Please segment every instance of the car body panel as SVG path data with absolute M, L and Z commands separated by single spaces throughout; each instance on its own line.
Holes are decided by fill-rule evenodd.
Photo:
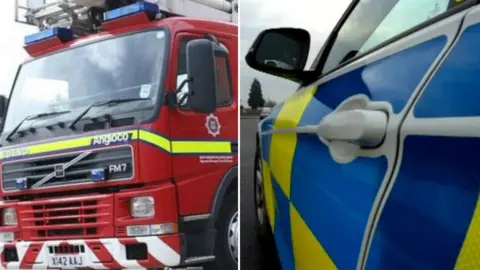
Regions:
M 401 128 L 400 141 L 400 156 L 393 180 L 382 205 L 382 212 L 373 240 L 366 269 L 400 268 L 405 269 L 476 269 L 480 267 L 480 260 L 478 256 L 480 221 L 478 210 L 478 195 L 480 183 L 477 179 L 480 169 L 474 158 L 480 149 L 478 124 L 480 112 L 477 102 L 480 97 L 478 91 L 480 84 L 477 75 L 480 70 L 480 57 L 477 49 L 480 38 L 480 7 L 475 7 L 466 16 L 460 33 L 454 45 L 412 107 Z
M 261 149 L 264 166 L 264 180 L 268 174 L 272 181 L 265 181 L 265 197 L 269 219 L 274 231 L 275 239 L 283 269 L 350 269 L 361 268 L 371 240 L 371 230 L 376 226 L 376 213 L 396 165 L 399 127 L 411 104 L 454 40 L 465 12 L 443 20 L 373 52 L 325 76 L 315 83 L 300 90 L 273 109 L 271 114 L 259 124 Z M 380 101 L 389 104 L 390 115 L 387 136 L 382 147 L 372 150 L 364 150 L 359 158 L 350 163 L 340 164 L 333 160 L 326 145 L 314 134 L 279 133 L 275 130 L 317 124 L 343 101 L 357 95 L 366 95 L 373 101 Z M 369 254 L 376 259 L 382 259 L 381 249 L 372 249 Z

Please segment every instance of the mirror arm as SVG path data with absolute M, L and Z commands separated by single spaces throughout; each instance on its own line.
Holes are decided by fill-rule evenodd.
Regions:
M 177 94 L 184 88 L 187 83 L 191 81 L 191 78 L 185 78 L 187 79 L 183 80 L 175 92 L 175 94 Z
M 217 38 L 212 34 L 206 34 L 204 37 L 209 40 L 218 45 L 219 43 Z
M 190 80 L 191 82 L 191 78 L 186 78 L 188 79 L 183 80 L 176 90 L 173 92 L 170 91 L 165 94 L 165 99 L 164 104 L 171 108 L 179 107 L 179 104 L 182 104 L 185 98 L 189 97 L 190 96 L 190 92 L 183 96 L 181 100 L 179 102 L 177 99 L 177 95 L 185 86 Z
M 192 79 L 190 78 L 186 78 L 180 85 L 176 91 L 175 93 L 175 97 L 181 91 L 188 82 L 192 81 Z M 177 100 L 177 106 L 179 106 L 179 104 L 184 104 L 182 103 L 186 100 L 185 99 L 191 96 L 191 91 L 189 88 L 189 91 L 183 96 L 182 97 L 178 102 Z
M 177 104 L 183 104 L 183 102 L 184 102 L 186 98 L 190 96 L 190 92 L 187 93 L 179 100 Z
M 297 75 L 298 81 L 302 86 L 306 86 L 313 83 L 318 80 L 320 76 L 316 71 L 309 70 L 307 71 L 303 71 L 301 72 Z

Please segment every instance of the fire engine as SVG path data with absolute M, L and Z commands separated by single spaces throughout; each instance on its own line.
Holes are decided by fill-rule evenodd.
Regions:
M 30 58 L 19 67 L 9 98 L 0 97 L 2 125 L 0 156 L 1 183 L 0 196 L 0 268 L 11 269 L 143 269 L 202 267 L 206 269 L 237 269 L 238 231 L 237 186 L 237 124 L 238 120 L 237 59 L 237 19 L 238 5 L 235 1 L 213 0 L 160 0 L 156 1 L 66 0 L 55 2 L 29 0 L 25 3 L 16 2 L 16 21 L 38 28 L 38 32 L 25 37 L 25 49 Z

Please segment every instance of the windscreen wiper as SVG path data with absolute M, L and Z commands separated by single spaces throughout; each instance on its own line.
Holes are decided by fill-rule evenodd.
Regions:
M 34 119 L 41 118 L 49 116 L 64 114 L 72 112 L 69 110 L 64 110 L 66 111 L 51 112 L 47 113 L 43 113 L 32 115 L 26 117 L 7 135 L 6 140 L 10 142 L 11 138 L 18 130 L 23 124 L 26 121 Z
M 147 100 L 151 100 L 151 98 L 127 98 L 123 99 L 114 99 L 106 101 L 97 102 L 92 104 L 79 115 L 73 121 L 69 126 L 69 128 L 74 128 L 76 123 L 82 119 L 93 107 L 96 107 L 108 105 L 116 105 L 121 103 L 125 103 L 134 101 Z

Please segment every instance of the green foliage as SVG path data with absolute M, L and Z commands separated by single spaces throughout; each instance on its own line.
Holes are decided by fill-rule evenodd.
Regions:
M 260 107 L 263 107 L 265 103 L 263 96 L 260 82 L 255 78 L 252 83 L 250 89 L 248 101 L 247 101 L 249 106 L 253 109 L 256 109 Z

